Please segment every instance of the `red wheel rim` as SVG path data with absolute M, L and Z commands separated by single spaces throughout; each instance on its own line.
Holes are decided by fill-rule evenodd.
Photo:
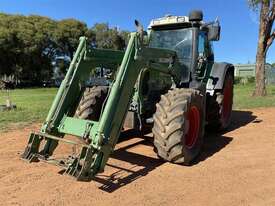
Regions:
M 196 106 L 192 106 L 188 114 L 189 126 L 188 133 L 186 135 L 185 141 L 185 145 L 190 148 L 192 148 L 195 144 L 197 140 L 199 135 L 200 123 L 200 113 L 197 107 Z
M 226 124 L 229 120 L 231 115 L 232 107 L 232 101 L 233 93 L 232 88 L 233 82 L 230 78 L 225 86 L 223 94 L 224 95 L 223 99 L 222 108 L 222 115 L 221 113 L 223 123 Z

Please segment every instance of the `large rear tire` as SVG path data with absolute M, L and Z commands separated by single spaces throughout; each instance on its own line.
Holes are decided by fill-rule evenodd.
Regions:
M 215 97 L 217 98 L 213 101 L 210 101 L 209 109 L 213 111 L 212 114 L 213 114 L 210 120 L 209 119 L 208 127 L 212 129 L 219 130 L 223 130 L 227 129 L 231 122 L 232 111 L 233 101 L 233 87 L 234 83 L 233 76 L 231 73 L 227 73 L 224 81 L 224 85 L 222 91 L 216 93 Z
M 170 162 L 188 165 L 197 157 L 201 149 L 203 143 L 204 127 L 204 98 L 198 90 L 181 88 L 181 89 L 176 88 L 161 96 L 161 100 L 156 106 L 156 112 L 154 115 L 154 125 L 152 130 L 154 137 L 154 142 L 158 155 L 163 159 Z
M 99 120 L 103 105 L 107 96 L 108 91 L 108 87 L 106 86 L 95 86 L 90 88 L 86 88 L 84 92 L 76 112 L 75 116 L 78 118 L 88 120 L 97 121 Z

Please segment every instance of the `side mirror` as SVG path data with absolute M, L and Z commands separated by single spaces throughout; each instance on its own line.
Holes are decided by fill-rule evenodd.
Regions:
M 140 42 L 143 46 L 144 45 L 148 44 L 148 40 L 147 35 L 148 35 L 146 31 L 143 30 L 143 25 L 139 23 L 141 22 L 137 21 L 139 20 L 135 20 L 135 25 L 138 33 L 139 33 L 140 38 Z
M 143 27 L 138 20 L 136 20 L 134 21 L 137 31 L 143 30 Z
M 212 24 L 207 26 L 208 28 L 208 40 L 211 41 L 219 41 L 220 39 L 220 34 L 221 28 L 219 24 Z
M 143 35 L 146 36 L 147 36 L 147 32 L 145 30 L 144 32 L 143 25 L 137 20 L 135 20 L 135 24 L 137 31 L 138 32 Z

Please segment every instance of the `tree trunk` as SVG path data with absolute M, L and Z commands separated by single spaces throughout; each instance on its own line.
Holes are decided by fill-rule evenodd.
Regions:
M 268 93 L 266 93 L 265 80 L 265 70 L 266 56 L 264 46 L 262 42 L 261 44 L 261 37 L 258 44 L 258 47 L 256 61 L 256 77 L 255 75 L 256 83 L 256 87 L 253 95 L 256 96 L 264 96 Z
M 260 24 L 259 29 L 258 44 L 256 60 L 256 77 L 255 75 L 256 81 L 256 85 L 255 90 L 253 94 L 255 96 L 264 96 L 268 93 L 266 93 L 265 80 L 265 70 L 267 43 L 266 38 L 268 31 L 266 17 L 269 11 L 269 1 L 264 2 L 264 0 L 261 4 L 260 17 Z

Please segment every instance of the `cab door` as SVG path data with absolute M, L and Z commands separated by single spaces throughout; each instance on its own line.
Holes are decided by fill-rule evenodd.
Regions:
M 198 63 L 197 78 L 201 80 L 206 78 L 209 74 L 208 74 L 211 69 L 214 62 L 214 54 L 213 54 L 211 42 L 209 42 L 207 37 L 207 33 L 203 31 L 200 31 L 198 37 Z

